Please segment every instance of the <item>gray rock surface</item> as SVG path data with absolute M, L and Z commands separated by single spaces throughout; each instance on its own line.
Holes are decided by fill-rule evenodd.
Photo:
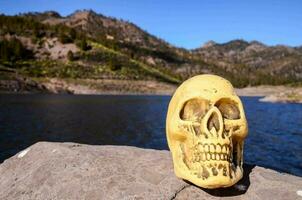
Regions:
M 170 152 L 123 146 L 100 146 L 84 145 L 72 143 L 57 143 L 39 142 L 5 161 L 0 166 L 0 199 L 97 199 L 192 199 L 251 199 L 255 200 L 262 199 L 302 199 L 302 178 L 286 174 L 282 174 L 271 170 L 253 166 L 245 166 L 245 178 L 233 187 L 225 189 L 205 190 L 184 181 L 175 177 L 173 170 Z

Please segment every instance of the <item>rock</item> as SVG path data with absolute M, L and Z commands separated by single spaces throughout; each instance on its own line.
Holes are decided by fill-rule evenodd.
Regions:
M 0 92 L 3 93 L 17 93 L 15 92 L 24 93 L 30 93 L 28 92 L 37 93 L 48 93 L 49 91 L 41 84 L 35 81 L 30 78 L 24 77 L 20 75 L 13 71 L 5 71 L 1 68 L 1 64 L 0 67 L 0 73 L 2 77 L 0 79 Z
M 287 92 L 276 94 L 269 95 L 264 97 L 260 99 L 259 100 L 259 101 L 264 102 L 270 102 L 274 103 L 278 102 L 283 103 L 302 103 L 302 91 L 297 92 L 295 91 L 290 91 L 288 92 Z
M 100 146 L 84 145 L 72 143 L 57 143 L 39 142 L 3 162 L 0 166 L 0 199 L 113 199 L 220 199 L 223 195 L 231 199 L 301 199 L 302 182 L 302 178 L 276 172 L 265 168 L 245 165 L 245 178 L 232 188 L 210 190 L 202 189 L 175 177 L 171 157 L 169 151 L 163 151 L 123 146 Z
M 142 80 L 124 80 L 110 79 L 110 77 L 102 77 L 105 79 L 100 79 L 96 80 L 92 79 L 75 79 L 77 80 L 68 79 L 46 78 L 42 83 L 47 89 L 53 93 L 61 93 L 84 94 L 148 94 L 171 95 L 175 91 L 176 87 L 175 85 L 167 83 L 150 80 L 140 81 Z
M 277 86 L 261 85 L 263 86 L 248 87 L 244 88 L 236 89 L 236 93 L 240 96 L 264 96 L 259 99 L 260 102 L 270 102 L 274 103 L 278 102 L 283 103 L 302 103 L 302 88 L 301 86 L 297 87 L 281 86 Z

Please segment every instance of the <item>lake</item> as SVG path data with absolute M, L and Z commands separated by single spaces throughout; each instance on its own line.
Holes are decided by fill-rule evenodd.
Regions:
M 122 95 L 118 96 L 104 95 L 93 95 L 89 96 L 73 95 L 23 94 L 0 94 L 0 163 L 25 148 L 39 141 L 70 142 L 97 145 L 107 144 L 114 145 L 128 145 L 146 148 L 159 149 L 168 149 L 165 134 L 165 119 L 170 96 L 140 96 Z M 245 144 L 244 155 L 244 162 L 262 166 L 297 175 L 302 177 L 302 104 L 263 103 L 258 101 L 259 97 L 241 97 L 244 105 L 249 125 L 249 134 Z

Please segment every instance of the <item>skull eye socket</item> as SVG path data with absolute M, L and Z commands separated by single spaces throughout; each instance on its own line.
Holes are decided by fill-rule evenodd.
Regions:
M 220 111 L 223 117 L 224 118 L 232 120 L 240 119 L 240 112 L 237 103 L 231 100 L 227 99 L 220 99 L 216 104 L 217 107 Z
M 199 99 L 195 98 L 196 99 L 191 99 L 184 103 L 180 113 L 180 117 L 182 120 L 191 121 L 197 121 L 201 119 L 207 112 L 209 109 L 210 105 L 208 101 L 203 99 Z

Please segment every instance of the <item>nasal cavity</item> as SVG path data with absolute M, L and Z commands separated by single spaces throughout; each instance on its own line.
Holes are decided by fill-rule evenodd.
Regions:
M 218 115 L 216 112 L 213 112 L 209 118 L 207 123 L 207 127 L 210 132 L 212 129 L 213 128 L 215 128 L 216 132 L 218 132 L 220 128 L 220 125 Z

